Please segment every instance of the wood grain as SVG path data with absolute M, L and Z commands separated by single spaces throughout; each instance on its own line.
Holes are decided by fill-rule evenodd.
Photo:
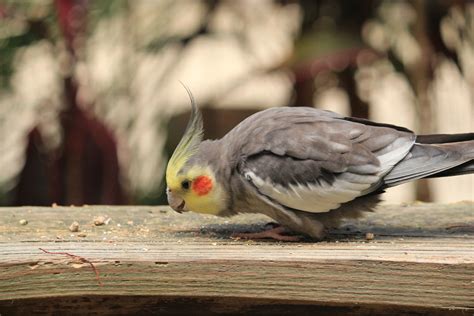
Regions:
M 474 205 L 471 201 L 446 205 L 422 204 L 399 206 L 386 206 L 360 220 L 346 222 L 341 228 L 333 230 L 326 241 L 316 243 L 309 240 L 296 243 L 234 240 L 230 238 L 231 232 L 256 231 L 271 220 L 262 216 L 240 216 L 224 219 L 194 214 L 177 214 L 164 207 L 112 207 L 96 206 L 43 208 L 29 207 L 0 209 L 0 310 L 19 311 L 32 302 L 55 302 L 58 311 L 61 307 L 60 301 L 71 303 L 71 298 L 90 297 L 89 303 L 97 298 L 124 297 L 112 302 L 125 304 L 127 297 L 140 297 L 146 301 L 160 298 L 160 302 L 188 299 L 197 304 L 198 300 L 228 301 L 237 299 L 248 306 L 263 306 L 279 304 L 290 306 L 362 307 L 366 311 L 409 311 L 418 310 L 418 314 L 448 313 L 453 314 L 474 313 Z M 67 255 L 43 253 L 40 248 L 53 252 L 66 252 L 90 261 L 98 269 L 103 286 L 99 286 L 89 263 Z M 106 225 L 94 226 L 94 217 L 101 215 L 111 218 Z M 69 232 L 68 227 L 74 221 L 80 222 L 80 232 Z M 365 232 L 375 233 L 375 240 L 365 241 Z M 28 220 L 28 225 L 20 225 L 21 219 Z M 77 304 L 87 304 L 78 299 Z

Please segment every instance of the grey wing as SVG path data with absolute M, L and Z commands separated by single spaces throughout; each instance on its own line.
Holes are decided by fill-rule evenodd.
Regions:
M 249 146 L 243 147 L 245 155 L 239 166 L 239 171 L 246 181 L 250 182 L 263 198 L 281 206 L 314 213 L 325 212 L 338 208 L 341 204 L 377 190 L 383 183 L 383 177 L 401 160 L 405 157 L 413 145 L 415 137 L 413 133 L 384 126 L 371 126 L 356 122 L 348 121 L 340 117 L 319 116 L 317 113 L 296 119 L 288 111 L 286 120 L 265 131 L 260 129 L 261 134 L 253 136 Z

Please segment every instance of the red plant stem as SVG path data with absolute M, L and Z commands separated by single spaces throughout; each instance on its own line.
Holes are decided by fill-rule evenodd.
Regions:
M 103 286 L 103 284 L 101 280 L 98 268 L 90 261 L 87 259 L 83 257 L 66 252 L 53 252 L 46 250 L 42 248 L 38 248 L 42 251 L 47 254 L 58 255 L 64 255 L 80 261 L 80 262 L 89 264 L 94 272 L 99 286 Z

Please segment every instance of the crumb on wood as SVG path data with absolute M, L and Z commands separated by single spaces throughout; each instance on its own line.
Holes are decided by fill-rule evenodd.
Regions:
M 21 219 L 19 222 L 20 225 L 27 225 L 28 223 L 29 222 L 25 219 Z
M 77 237 L 84 237 L 88 236 L 84 233 L 81 233 L 77 234 Z
M 78 232 L 79 230 L 79 223 L 76 221 L 75 221 L 69 226 L 69 230 L 72 232 Z
M 94 217 L 94 225 L 96 226 L 100 226 L 105 224 L 106 225 L 110 222 L 111 218 L 103 215 L 99 215 L 99 216 Z
M 367 232 L 365 236 L 366 240 L 373 240 L 375 236 L 374 233 L 370 232 Z

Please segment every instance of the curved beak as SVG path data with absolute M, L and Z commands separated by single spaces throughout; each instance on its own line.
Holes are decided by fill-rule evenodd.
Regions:
M 174 210 L 179 213 L 182 213 L 183 211 L 187 211 L 185 209 L 185 201 L 181 198 L 172 193 L 172 192 L 168 187 L 166 190 L 168 202 L 170 207 Z

